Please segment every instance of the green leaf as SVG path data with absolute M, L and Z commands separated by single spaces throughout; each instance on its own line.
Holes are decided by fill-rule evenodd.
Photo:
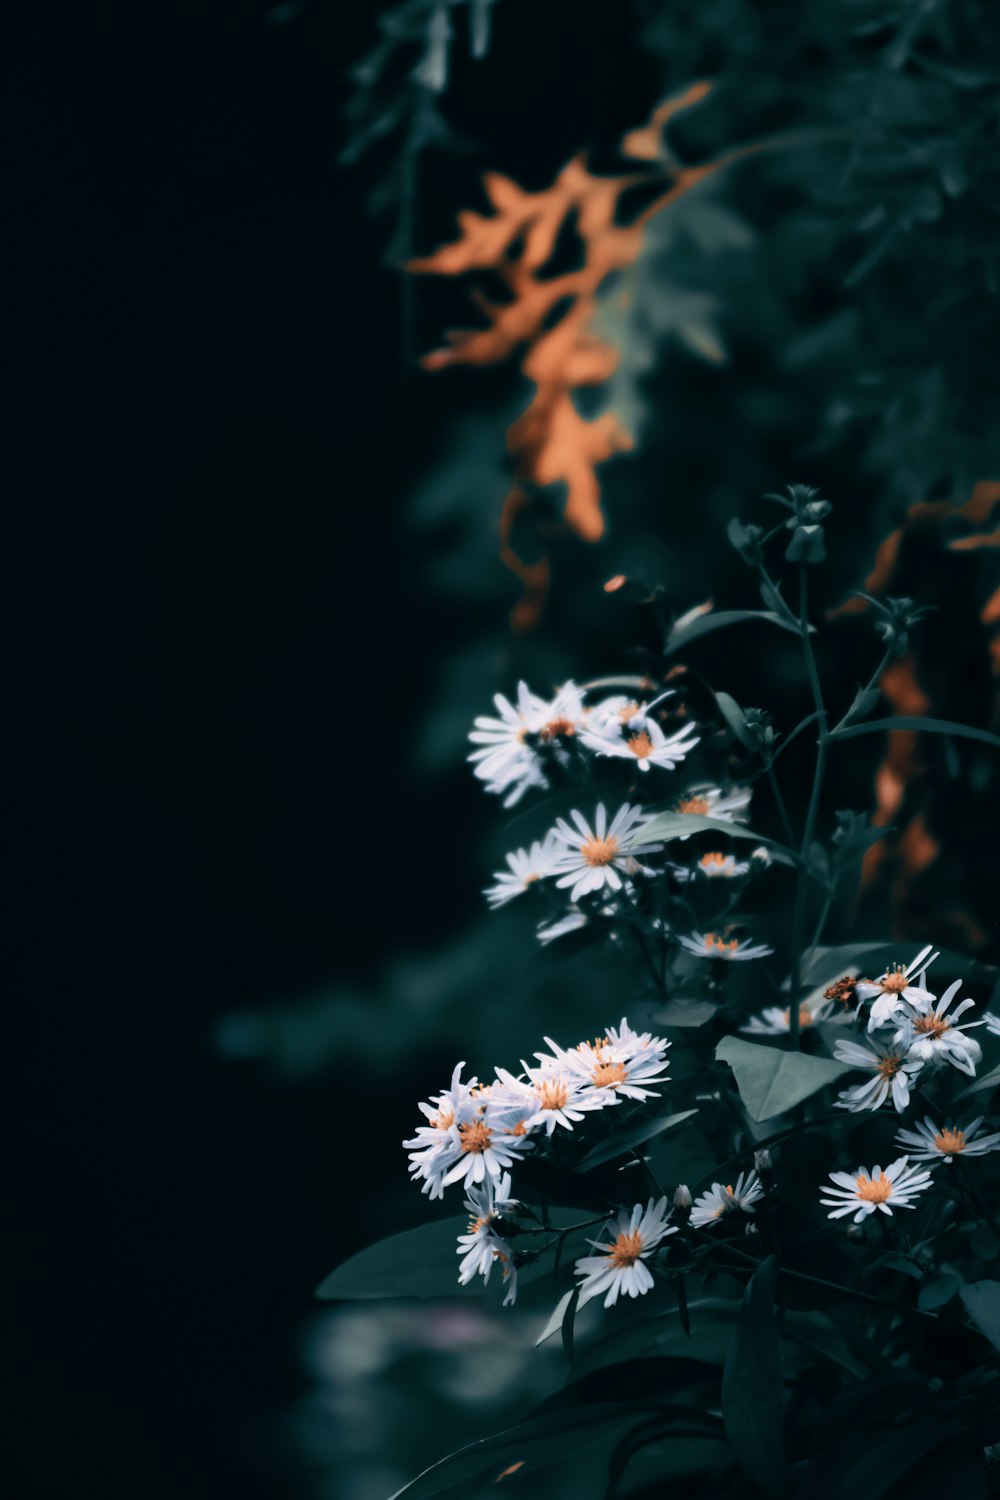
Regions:
M 751 1118 L 758 1123 L 784 1113 L 851 1070 L 846 1064 L 797 1052 L 787 1052 L 771 1046 L 751 1043 L 729 1035 L 716 1048 L 716 1058 L 729 1064 L 734 1072 L 741 1099 Z
M 951 1300 L 962 1285 L 962 1277 L 950 1269 L 943 1268 L 925 1281 L 918 1294 L 917 1304 L 920 1309 L 928 1311 L 941 1307 Z
M 1000 749 L 1000 737 L 984 730 L 950 721 L 923 717 L 901 716 L 894 718 L 877 720 L 832 731 L 829 738 L 839 740 L 863 734 L 899 730 L 916 730 L 953 735 L 980 741 Z
M 690 996 L 676 996 L 671 999 L 668 1004 L 656 1013 L 655 1019 L 658 1024 L 668 1027 L 689 1028 L 700 1028 L 717 1014 L 719 1007 L 717 1003 Z
M 578 1296 L 580 1288 L 576 1286 L 571 1288 L 560 1298 L 548 1320 L 542 1333 L 535 1341 L 536 1347 L 540 1345 L 555 1333 L 561 1330 L 571 1299 Z
M 678 1308 L 626 1326 L 591 1343 L 579 1354 L 576 1369 L 580 1375 L 646 1357 L 683 1359 L 716 1366 L 723 1365 L 732 1334 L 736 1303 L 722 1298 L 700 1298 L 686 1303 L 691 1326 L 691 1337 L 686 1334 Z
M 565 1456 L 576 1456 L 585 1449 L 602 1442 L 610 1446 L 627 1427 L 635 1423 L 638 1408 L 632 1403 L 609 1402 L 564 1409 L 536 1417 L 461 1449 L 430 1467 L 398 1491 L 390 1500 L 427 1500 L 458 1484 L 473 1480 L 496 1484 L 510 1476 L 524 1474 L 557 1462 Z
M 771 1255 L 756 1269 L 743 1295 L 735 1331 L 725 1362 L 722 1384 L 722 1412 L 726 1433 L 740 1466 L 767 1497 L 778 1497 L 783 1493 L 785 1469 L 784 1444 L 784 1398 L 779 1337 L 775 1317 L 774 1302 L 778 1270 L 777 1258 Z
M 583 1158 L 576 1168 L 576 1172 L 587 1172 L 620 1155 L 626 1153 L 669 1130 L 698 1113 L 697 1108 L 657 1119 L 645 1118 L 638 1124 L 598 1144 Z
M 398 1297 L 434 1298 L 461 1295 L 467 1290 L 458 1284 L 457 1236 L 467 1231 L 467 1220 L 457 1217 L 435 1221 L 385 1238 L 352 1256 L 332 1271 L 317 1289 L 316 1296 L 325 1300 L 351 1300 Z
M 747 727 L 745 714 L 733 698 L 725 692 L 717 691 L 715 695 L 718 706 L 729 728 L 735 737 L 747 750 L 754 751 L 759 748 L 758 743 Z
M 1000 1086 L 1000 1066 L 997 1066 L 965 1088 L 956 1096 L 956 1100 L 964 1098 L 986 1089 L 992 1089 Z
M 1000 1282 L 989 1280 L 983 1280 L 978 1282 L 962 1287 L 959 1294 L 968 1314 L 976 1326 L 999 1352 L 1000 1350 Z
M 711 832 L 731 838 L 748 840 L 768 848 L 777 861 L 787 864 L 797 863 L 796 856 L 784 846 L 738 824 L 691 813 L 664 812 L 655 816 L 643 831 L 643 839 L 669 842 L 703 832 Z
M 693 640 L 719 629 L 756 620 L 768 622 L 794 634 L 800 633 L 798 623 L 773 611 L 735 610 L 706 613 L 680 627 L 675 627 L 669 632 L 665 645 L 665 653 L 669 655 L 690 644 Z

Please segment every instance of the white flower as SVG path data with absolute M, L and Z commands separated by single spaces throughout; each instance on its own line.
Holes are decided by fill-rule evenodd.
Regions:
M 505 856 L 510 870 L 495 872 L 494 877 L 497 883 L 484 892 L 491 909 L 495 909 L 527 890 L 530 885 L 554 873 L 557 846 L 551 833 L 541 842 L 533 842 L 528 850 L 520 849 Z
M 928 944 L 906 968 L 898 964 L 890 967 L 876 980 L 859 979 L 854 987 L 858 1002 L 874 1000 L 867 1027 L 870 1032 L 892 1020 L 902 1009 L 902 1001 L 911 1001 L 925 991 L 916 984 L 937 955 Z
M 747 1023 L 739 1028 L 742 1033 L 758 1035 L 787 1035 L 790 1031 L 790 1008 L 784 1009 L 776 1006 L 766 1008 L 757 1016 L 752 1017 Z M 829 1017 L 832 1007 L 830 1003 L 825 1001 L 819 1005 L 801 1004 L 799 1008 L 799 1025 L 801 1031 Z
M 709 878 L 735 878 L 742 877 L 749 873 L 751 866 L 749 862 L 738 862 L 734 855 L 720 852 L 708 852 L 699 859 L 694 867 L 672 866 L 673 873 L 678 880 L 683 881 L 694 879 L 699 874 Z
M 490 1117 L 506 1128 L 518 1128 L 528 1132 L 543 1127 L 550 1137 L 559 1124 L 570 1131 L 590 1111 L 618 1101 L 613 1098 L 602 1098 L 586 1087 L 585 1082 L 565 1069 L 549 1064 L 534 1069 L 522 1062 L 525 1074 L 523 1079 L 516 1078 L 504 1069 L 496 1069 L 500 1087 L 490 1107 Z
M 611 1308 L 622 1294 L 634 1298 L 646 1293 L 654 1285 L 654 1279 L 644 1261 L 668 1235 L 678 1232 L 675 1226 L 666 1226 L 667 1201 L 665 1197 L 656 1202 L 651 1198 L 646 1207 L 637 1203 L 630 1212 L 624 1209 L 605 1226 L 605 1233 L 611 1242 L 589 1241 L 599 1254 L 576 1260 L 575 1273 L 581 1277 L 579 1305 L 583 1305 L 594 1297 L 606 1293 L 604 1307 Z
M 945 1013 L 961 988 L 962 980 L 955 980 L 946 991 L 939 1002 L 927 990 L 918 990 L 910 1001 L 911 1009 L 917 1013 L 914 1019 L 906 1018 L 896 1034 L 896 1039 L 909 1042 L 909 1056 L 924 1062 L 948 1062 L 966 1074 L 974 1077 L 976 1067 L 982 1056 L 980 1044 L 963 1034 L 972 1026 L 978 1026 L 978 1022 L 956 1025 L 957 1018 L 976 1003 L 970 999 L 963 1000 L 949 1017 Z
M 985 1012 L 982 1021 L 988 1031 L 995 1035 L 1000 1035 L 1000 1015 L 989 1012 Z
M 510 1249 L 506 1242 L 497 1232 L 495 1227 L 498 1220 L 518 1206 L 518 1201 L 511 1197 L 511 1178 L 508 1172 L 498 1180 L 487 1177 L 481 1185 L 471 1187 L 466 1195 L 465 1206 L 470 1215 L 468 1232 L 458 1237 L 457 1253 L 463 1256 L 459 1269 L 459 1281 L 463 1286 L 480 1274 L 488 1284 L 494 1263 L 505 1258 L 507 1267 L 511 1265 Z M 505 1268 L 505 1280 L 509 1273 Z
M 902 1130 L 896 1136 L 897 1143 L 909 1149 L 910 1155 L 914 1160 L 951 1162 L 956 1155 L 969 1156 L 982 1155 L 1000 1148 L 1000 1132 L 983 1136 L 974 1142 L 972 1138 L 984 1119 L 981 1115 L 963 1127 L 955 1126 L 938 1129 L 929 1116 L 912 1131 Z
M 559 818 L 553 831 L 564 847 L 557 866 L 561 873 L 556 883 L 561 887 L 571 886 L 571 900 L 575 902 L 581 895 L 606 887 L 615 892 L 623 887 L 622 874 L 650 873 L 636 856 L 655 853 L 662 849 L 662 844 L 644 841 L 642 831 L 649 819 L 640 807 L 622 804 L 609 826 L 604 805 L 598 804 L 592 829 L 580 812 L 574 809 L 569 813 L 575 828 Z
M 561 744 L 576 734 L 585 717 L 581 693 L 572 682 L 565 683 L 550 702 L 532 693 L 522 681 L 518 686 L 516 707 L 499 693 L 493 698 L 500 717 L 478 716 L 469 739 L 481 747 L 468 756 L 477 777 L 487 783 L 487 791 L 506 794 L 504 806 L 513 806 L 530 786 L 546 787 L 548 783 L 538 746 L 543 745 L 562 755 Z
M 696 933 L 679 937 L 679 943 L 688 952 L 700 958 L 731 961 L 749 960 L 767 956 L 773 953 L 773 949 L 766 945 L 752 945 L 749 938 L 740 943 L 736 938 L 726 939 L 712 932 L 708 933 Z
M 660 1096 L 648 1085 L 664 1081 L 669 1064 L 665 1055 L 671 1043 L 648 1033 L 640 1034 L 632 1030 L 624 1017 L 618 1028 L 610 1028 L 605 1036 L 593 1042 L 584 1042 L 566 1052 L 549 1038 L 544 1039 L 552 1050 L 552 1058 L 540 1053 L 535 1054 L 542 1063 L 553 1062 L 561 1066 L 607 1102 L 607 1095 L 618 1095 L 637 1100 Z
M 877 1164 L 870 1173 L 863 1167 L 859 1167 L 854 1174 L 838 1171 L 828 1174 L 835 1186 L 822 1188 L 829 1196 L 821 1198 L 821 1203 L 833 1210 L 828 1216 L 832 1220 L 852 1213 L 854 1223 L 859 1223 L 877 1210 L 891 1216 L 893 1207 L 912 1208 L 917 1206 L 909 1200 L 931 1186 L 932 1178 L 930 1171 L 908 1166 L 908 1156 L 902 1156 L 883 1171 Z
M 609 699 L 594 710 L 590 723 L 581 733 L 581 742 L 599 756 L 611 756 L 634 760 L 641 771 L 647 771 L 653 764 L 672 770 L 700 742 L 694 726 L 689 724 L 667 737 L 659 724 L 649 715 L 653 706 L 639 705 L 624 699 Z
M 834 1058 L 853 1067 L 872 1070 L 874 1076 L 866 1083 L 854 1086 L 838 1094 L 837 1107 L 856 1112 L 869 1109 L 874 1110 L 890 1099 L 897 1112 L 903 1112 L 909 1104 L 911 1079 L 921 1070 L 922 1062 L 911 1057 L 905 1045 L 895 1046 L 869 1040 L 862 1044 L 846 1039 L 838 1040 L 834 1048 Z
M 487 1175 L 497 1178 L 532 1146 L 526 1131 L 515 1127 L 505 1128 L 503 1124 L 491 1121 L 485 1117 L 487 1107 L 484 1102 L 475 1118 L 451 1127 L 451 1163 L 441 1179 L 442 1188 L 460 1180 L 467 1187 L 483 1182 Z
M 548 924 L 540 924 L 535 931 L 539 942 L 545 945 L 563 936 L 587 926 L 590 918 L 575 907 L 569 910 L 566 915 Z
M 735 1186 L 713 1183 L 710 1190 L 695 1199 L 691 1214 L 691 1224 L 696 1228 L 711 1227 L 736 1210 L 751 1214 L 755 1212 L 753 1205 L 764 1196 L 756 1171 L 745 1175 L 741 1173 L 737 1179 Z
M 742 815 L 750 804 L 752 793 L 749 788 L 735 788 L 726 794 L 718 787 L 709 786 L 690 790 L 672 809 L 677 813 L 698 815 L 726 822 L 743 823 L 747 819 Z M 684 840 L 691 835 L 683 835 Z
M 466 1123 L 476 1118 L 480 1103 L 472 1097 L 476 1079 L 464 1084 L 460 1076 L 465 1062 L 460 1062 L 454 1069 L 450 1086 L 428 1103 L 421 1102 L 418 1106 L 428 1122 L 418 1127 L 416 1136 L 402 1143 L 409 1150 L 410 1172 L 416 1181 L 423 1179 L 422 1192 L 434 1199 L 443 1197 L 443 1176 L 455 1159 L 454 1129 L 457 1124 Z

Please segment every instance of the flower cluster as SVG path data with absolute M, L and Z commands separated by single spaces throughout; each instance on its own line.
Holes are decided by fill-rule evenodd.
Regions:
M 938 955 L 927 945 L 908 966 L 894 965 L 875 979 L 841 980 L 827 991 L 828 999 L 843 1002 L 852 991 L 856 1004 L 855 1018 L 862 1022 L 867 1007 L 867 1022 L 863 1041 L 839 1040 L 834 1049 L 835 1058 L 872 1075 L 865 1081 L 840 1093 L 838 1106 L 853 1111 L 874 1110 L 889 1101 L 900 1114 L 909 1106 L 912 1084 L 923 1073 L 948 1064 L 973 1077 L 982 1054 L 978 1042 L 967 1033 L 982 1022 L 958 1023 L 958 1018 L 975 1004 L 970 998 L 950 1009 L 961 988 L 961 980 L 954 981 L 939 998 L 926 987 L 926 973 Z
M 465 1063 L 456 1065 L 449 1087 L 419 1107 L 425 1119 L 414 1136 L 403 1143 L 409 1154 L 411 1176 L 431 1198 L 441 1198 L 449 1185 L 463 1183 L 470 1220 L 468 1232 L 459 1237 L 460 1281 L 464 1284 L 480 1273 L 487 1281 L 494 1263 L 501 1263 L 509 1305 L 516 1297 L 516 1258 L 502 1230 L 507 1223 L 515 1228 L 520 1203 L 512 1197 L 510 1170 L 531 1151 L 544 1156 L 556 1131 L 572 1131 L 591 1114 L 627 1101 L 644 1102 L 657 1096 L 667 1074 L 669 1042 L 648 1032 L 635 1032 L 624 1018 L 601 1037 L 567 1049 L 545 1037 L 548 1050 L 537 1052 L 534 1066 L 523 1061 L 518 1075 L 498 1066 L 490 1083 L 461 1079 Z M 668 1233 L 651 1207 L 648 1215 L 640 1214 L 626 1231 L 632 1250 L 618 1248 L 614 1271 L 634 1271 L 619 1284 L 617 1274 L 611 1278 L 615 1288 L 633 1296 L 646 1289 L 638 1263 Z
M 587 810 L 574 806 L 539 839 L 506 855 L 506 869 L 497 871 L 484 896 L 493 910 L 534 888 L 549 896 L 551 910 L 537 926 L 538 941 L 545 944 L 596 922 L 606 924 L 634 914 L 641 901 L 642 883 L 664 874 L 679 888 L 714 886 L 738 891 L 751 874 L 768 868 L 772 857 L 762 846 L 744 860 L 728 850 L 708 849 L 686 863 L 665 859 L 663 842 L 646 832 L 654 817 L 641 805 L 626 800 L 616 806 L 597 799 Z M 695 725 L 682 719 L 679 728 L 663 729 L 661 705 L 675 696 L 671 689 L 646 702 L 617 694 L 588 705 L 585 690 L 568 681 L 546 700 L 521 683 L 514 704 L 499 694 L 495 699 L 498 717 L 479 716 L 470 737 L 476 747 L 469 758 L 487 790 L 503 797 L 505 806 L 514 806 L 529 789 L 545 789 L 555 782 L 591 784 L 595 761 L 622 762 L 635 771 L 676 770 L 701 741 Z M 667 803 L 669 811 L 736 825 L 744 823 L 751 796 L 749 788 L 700 783 L 674 793 Z M 747 960 L 765 956 L 773 950 L 733 935 L 723 923 L 720 931 L 685 931 L 683 922 L 665 922 L 662 913 L 654 919 L 659 931 L 679 948 L 698 958 Z M 683 846 L 691 836 L 674 832 L 672 843 Z

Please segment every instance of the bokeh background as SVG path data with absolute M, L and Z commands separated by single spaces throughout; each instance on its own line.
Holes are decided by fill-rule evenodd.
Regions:
M 313 1496 L 376 1500 L 444 1450 L 516 1418 L 559 1378 L 533 1343 L 532 1310 L 498 1324 L 483 1302 L 318 1311 L 311 1290 L 337 1259 L 428 1212 L 407 1181 L 399 1141 L 459 1055 L 479 1069 L 513 1061 L 547 1028 L 568 1041 L 621 1012 L 621 972 L 535 949 L 530 915 L 485 916 L 480 890 L 509 844 L 499 813 L 463 766 L 468 721 L 524 675 L 543 692 L 565 677 L 659 668 L 660 626 L 640 590 L 602 591 L 615 573 L 662 586 L 661 609 L 755 603 L 724 526 L 792 479 L 819 485 L 836 504 L 820 603 L 832 611 L 871 573 L 879 544 L 902 526 L 898 559 L 878 582 L 939 606 L 891 700 L 995 729 L 997 447 L 995 358 L 1000 342 L 1000 167 L 995 109 L 1000 17 L 991 5 L 712 0 L 606 5 L 518 0 L 451 8 L 445 64 L 433 5 L 212 3 L 36 11 L 12 93 L 16 215 L 28 250 L 17 284 L 18 383 L 31 461 L 13 503 L 17 658 L 35 692 L 17 722 L 41 795 L 15 798 L 28 956 L 12 1007 L 26 1029 L 9 1062 L 24 1099 L 12 1145 L 27 1192 L 12 1232 L 26 1269 L 13 1288 L 19 1340 L 15 1475 L 22 1494 Z M 665 97 L 707 77 L 713 91 L 671 131 L 676 166 L 766 142 L 656 215 L 630 277 L 603 286 L 596 326 L 617 356 L 611 379 L 572 394 L 584 418 L 615 410 L 635 444 L 597 468 L 606 531 L 589 543 L 562 519 L 565 488 L 523 481 L 518 555 L 549 558 L 552 579 L 528 632 L 510 629 L 521 588 L 499 557 L 499 529 L 513 470 L 504 435 L 532 395 L 518 355 L 474 369 L 422 371 L 417 357 L 478 318 L 461 279 L 406 276 L 400 263 L 452 239 L 458 210 L 489 211 L 480 178 L 490 168 L 539 193 L 579 151 L 599 176 L 622 173 L 621 141 Z M 875 795 L 901 831 L 848 920 L 852 930 L 947 942 L 996 964 L 995 788 L 984 751 L 859 740 L 834 769 L 835 806 L 864 808 Z M 801 698 L 794 644 L 731 633 L 689 665 L 792 724 Z M 873 662 L 870 622 L 845 616 L 823 665 L 845 704 Z M 568 216 L 550 269 L 579 264 L 578 225 Z M 483 57 L 471 55 L 471 12 L 492 22 Z M 793 803 L 805 796 L 805 763 L 788 756 Z M 778 890 L 763 930 L 782 942 Z

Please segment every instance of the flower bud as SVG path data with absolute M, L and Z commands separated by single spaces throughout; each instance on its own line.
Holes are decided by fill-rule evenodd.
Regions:
M 785 554 L 786 560 L 810 565 L 820 563 L 826 559 L 823 527 L 817 524 L 797 526 Z
M 762 845 L 751 851 L 750 857 L 753 864 L 762 869 L 766 869 L 770 867 L 772 863 L 772 858 L 767 848 Z
M 765 1147 L 754 1152 L 754 1166 L 763 1188 L 768 1191 L 773 1183 L 773 1163 L 770 1151 Z
M 678 1217 L 682 1222 L 686 1222 L 692 1207 L 692 1196 L 688 1187 L 682 1184 L 676 1188 L 673 1198 L 673 1205 Z
M 762 542 L 765 534 L 762 527 L 752 524 L 744 526 L 738 519 L 734 518 L 730 521 L 727 531 L 729 541 L 745 563 L 754 566 L 762 559 Z

